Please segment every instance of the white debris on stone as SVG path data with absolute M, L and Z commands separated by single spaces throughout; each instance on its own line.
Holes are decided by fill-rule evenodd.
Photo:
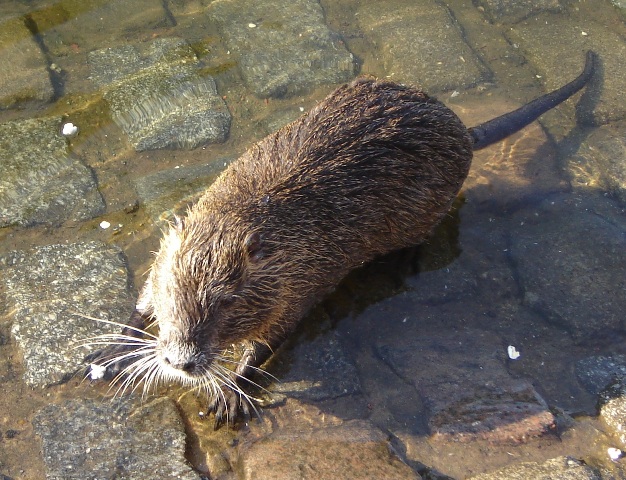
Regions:
M 106 371 L 106 367 L 101 365 L 93 364 L 91 364 L 90 367 L 89 375 L 90 379 L 95 380 L 103 379 Z
M 509 345 L 507 349 L 507 352 L 510 359 L 515 360 L 519 358 L 521 354 L 520 353 L 516 348 L 515 346 L 511 345 Z
M 63 124 L 62 130 L 62 134 L 65 136 L 70 137 L 76 136 L 79 130 L 77 126 L 70 122 Z
M 623 455 L 623 453 L 620 449 L 611 447 L 607 449 L 608 454 L 612 461 L 616 461 L 620 459 Z

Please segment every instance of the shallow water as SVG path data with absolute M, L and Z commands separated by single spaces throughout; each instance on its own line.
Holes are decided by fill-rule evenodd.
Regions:
M 307 110 L 340 83 L 361 73 L 421 84 L 471 125 L 492 118 L 574 78 L 581 71 L 587 48 L 599 52 L 601 67 L 588 89 L 515 136 L 476 154 L 473 167 L 455 209 L 426 245 L 384 257 L 350 275 L 337 291 L 311 314 L 270 369 L 284 382 L 287 394 L 341 419 L 366 418 L 389 435 L 396 450 L 415 471 L 430 469 L 455 478 L 466 478 L 513 464 L 570 455 L 623 479 L 624 469 L 608 460 L 605 448 L 620 445 L 615 432 L 596 418 L 598 394 L 584 379 L 582 360 L 626 354 L 624 312 L 626 224 L 626 102 L 624 95 L 625 11 L 608 2 L 536 2 L 535 10 L 511 1 L 448 2 L 304 1 L 298 13 L 282 19 L 273 9 L 289 13 L 288 2 L 257 2 L 244 9 L 234 1 L 1 2 L 0 13 L 0 125 L 31 119 L 55 119 L 59 132 L 44 131 L 27 145 L 30 124 L 16 123 L 16 135 L 1 130 L 0 149 L 14 148 L 16 156 L 0 165 L 0 176 L 14 180 L 0 184 L 0 255 L 47 245 L 97 241 L 120 248 L 127 263 L 132 294 L 142 285 L 167 218 L 185 206 L 225 165 L 255 142 Z M 32 419 L 43 406 L 78 397 L 102 398 L 107 387 L 51 380 L 46 387 L 25 383 L 24 347 L 15 336 L 17 309 L 11 285 L 0 281 L 2 313 L 0 327 L 0 477 L 46 479 L 46 467 Z M 498 381 L 529 385 L 556 419 L 555 431 L 540 435 L 509 432 L 514 441 L 459 430 L 445 433 L 452 422 L 441 419 L 455 409 L 441 399 L 465 402 L 448 388 L 456 381 L 460 389 Z M 336 340 L 355 380 L 348 396 L 328 386 L 312 400 L 289 389 L 299 382 L 316 383 L 316 366 L 299 366 L 297 360 L 330 340 Z M 163 392 L 178 402 L 188 434 L 187 460 L 206 475 L 206 443 L 227 444 L 237 432 L 214 432 L 194 413 L 201 403 L 172 386 Z M 79 127 L 78 135 L 61 141 L 59 156 L 48 147 L 68 120 Z M 54 178 L 70 158 L 69 169 L 88 172 Z M 508 344 L 521 351 L 519 360 L 505 358 Z M 21 150 L 26 153 L 20 165 L 8 167 Z M 202 133 L 192 127 L 198 123 L 212 126 Z M 31 285 L 45 293 L 51 285 Z

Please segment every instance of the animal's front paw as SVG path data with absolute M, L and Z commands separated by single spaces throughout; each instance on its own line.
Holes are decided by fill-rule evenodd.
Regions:
M 254 399 L 244 392 L 237 384 L 235 388 L 228 386 L 222 386 L 217 392 L 213 392 L 212 398 L 209 399 L 208 412 L 213 412 L 215 415 L 214 429 L 219 429 L 222 425 L 226 424 L 232 428 L 238 419 L 244 419 L 244 421 L 250 420 L 250 413 L 251 409 L 258 413 L 256 408 L 253 403 Z
M 118 375 L 133 361 L 131 352 L 137 349 L 134 345 L 111 345 L 97 351 L 91 353 L 84 358 L 83 362 L 88 364 L 85 371 L 85 376 L 92 380 L 111 380 Z

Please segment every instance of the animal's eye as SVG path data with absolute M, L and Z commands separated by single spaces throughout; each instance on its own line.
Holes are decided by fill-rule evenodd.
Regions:
M 264 247 L 262 235 L 257 232 L 254 232 L 248 236 L 245 243 L 248 253 L 250 259 L 255 262 L 263 258 L 264 254 L 263 245 Z
M 234 295 L 225 295 L 221 300 L 221 306 L 226 307 L 230 306 L 235 302 L 236 298 Z

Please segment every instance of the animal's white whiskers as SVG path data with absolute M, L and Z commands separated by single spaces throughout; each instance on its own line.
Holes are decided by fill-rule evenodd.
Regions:
M 151 389 L 155 389 L 159 382 L 163 377 L 162 369 L 158 361 L 156 359 L 146 368 L 147 372 L 142 376 L 143 384 L 142 399 L 143 399 L 150 394 Z M 132 392 L 138 387 L 140 383 L 139 383 L 133 388 Z
M 279 382 L 278 378 L 262 368 L 251 365 L 247 365 L 247 367 L 262 375 L 266 377 L 270 377 L 273 381 Z M 234 365 L 239 365 L 239 361 L 231 360 L 221 355 L 217 355 L 215 358 L 221 362 Z M 252 382 L 246 377 L 245 379 L 254 385 L 260 387 L 257 385 Z M 238 376 L 243 378 L 243 376 L 239 375 Z
M 124 335 L 120 333 L 108 333 L 86 338 L 81 340 L 84 342 L 97 342 L 125 341 L 137 343 L 153 344 L 156 341 L 153 339 L 146 339 L 129 335 Z M 77 346 L 88 345 L 88 343 L 84 343 Z
M 221 365 L 218 363 L 213 363 L 211 366 L 212 373 L 222 381 L 224 385 L 230 388 L 234 391 L 239 394 L 240 398 L 245 400 L 254 410 L 256 415 L 260 417 L 260 415 L 254 403 L 260 400 L 246 393 L 239 385 L 234 378 L 230 377 L 234 372 Z M 254 385 L 258 386 L 255 382 L 249 382 Z M 234 374 L 240 376 L 235 371 Z M 223 402 L 227 405 L 226 401 Z M 251 380 L 246 379 L 247 381 Z
M 111 388 L 119 383 L 118 387 L 113 397 L 123 396 L 128 388 L 132 388 L 131 392 L 134 392 L 139 385 L 145 380 L 143 373 L 148 370 L 154 367 L 157 362 L 155 353 L 140 358 L 120 371 L 111 382 Z
M 123 354 L 104 359 L 105 361 L 99 364 L 103 367 L 108 367 L 122 360 L 129 359 L 135 357 L 144 357 L 152 351 L 153 351 L 153 347 L 144 346 L 142 347 Z M 125 371 L 130 368 L 131 369 L 135 366 L 136 362 L 134 362 L 123 370 Z
M 209 365 L 202 366 L 202 370 L 195 376 L 177 374 L 164 366 L 157 353 L 157 336 L 146 331 L 149 326 L 145 329 L 130 326 L 123 323 L 76 314 L 95 321 L 131 330 L 142 335 L 137 337 L 132 333 L 107 333 L 87 338 L 76 347 L 91 347 L 96 346 L 113 347 L 109 355 L 103 354 L 98 358 L 98 366 L 105 369 L 119 363 L 123 367 L 110 382 L 109 391 L 114 390 L 113 397 L 118 398 L 128 393 L 132 394 L 142 387 L 142 400 L 154 390 L 158 384 L 174 380 L 196 392 L 202 392 L 222 405 L 227 423 L 236 412 L 232 412 L 233 408 L 252 408 L 257 416 L 261 416 L 255 404 L 258 400 L 244 391 L 237 381 L 241 378 L 263 391 L 268 391 L 263 387 L 235 370 L 239 362 L 229 358 L 233 352 L 226 351 L 214 357 Z M 276 381 L 275 377 L 259 367 L 249 366 L 253 370 Z M 229 397 L 228 389 L 236 393 L 236 397 Z M 241 407 L 237 407 L 232 403 L 237 398 Z M 154 326 L 155 320 L 150 323 Z
M 113 321 L 90 316 L 76 312 L 69 312 L 86 319 L 119 327 L 123 329 L 127 328 L 152 338 L 152 339 L 156 340 L 157 336 L 148 332 L 144 329 L 139 328 L 120 322 Z

